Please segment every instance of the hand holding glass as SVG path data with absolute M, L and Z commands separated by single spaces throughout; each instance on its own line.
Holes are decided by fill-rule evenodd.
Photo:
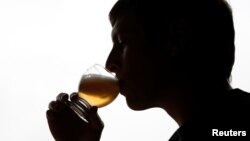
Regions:
M 91 108 L 91 106 L 97 106 L 98 108 L 103 107 L 111 103 L 117 96 L 119 92 L 119 88 L 118 79 L 110 72 L 100 65 L 96 64 L 88 69 L 87 70 L 82 76 L 79 86 L 78 91 L 78 98 L 77 102 L 72 102 L 72 103 L 71 107 L 78 116 L 88 122 L 86 119 L 85 114 L 81 112 Z

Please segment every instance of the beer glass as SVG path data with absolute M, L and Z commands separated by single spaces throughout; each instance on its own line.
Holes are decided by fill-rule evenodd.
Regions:
M 119 85 L 118 80 L 115 76 L 114 74 L 107 70 L 102 66 L 98 64 L 95 64 L 86 71 L 82 76 L 79 84 L 78 91 L 78 96 L 77 100 L 71 101 L 71 103 L 70 108 L 82 119 L 86 122 L 88 122 L 87 118 L 86 117 L 86 110 L 88 110 L 93 106 L 97 106 L 98 108 L 103 107 L 111 103 L 117 96 L 119 92 Z

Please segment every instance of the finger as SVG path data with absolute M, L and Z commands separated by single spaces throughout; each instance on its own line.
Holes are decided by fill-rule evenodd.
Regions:
M 59 101 L 51 101 L 49 104 L 48 108 L 50 108 L 48 109 L 56 112 L 64 111 L 63 110 L 67 108 L 66 104 L 63 103 Z
M 69 96 L 67 95 L 69 94 L 63 93 L 59 93 L 61 94 L 57 95 L 56 100 L 59 101 L 63 102 L 68 101 Z
M 91 106 L 87 101 L 83 99 L 78 96 L 78 93 L 72 93 L 70 96 L 70 100 L 74 103 L 78 104 L 78 107 L 79 105 L 82 109 L 83 107 L 83 110 L 88 110 L 92 107 Z
M 74 92 L 75 93 L 70 94 L 70 98 L 71 100 L 74 99 L 72 100 L 78 99 L 78 93 Z
M 52 110 L 48 110 L 46 111 L 46 115 L 48 122 L 49 122 L 53 121 L 58 118 L 58 114 Z
M 77 126 L 80 122 L 79 123 L 78 116 L 77 118 L 73 112 L 73 114 L 66 111 L 61 113 L 58 113 L 51 110 L 46 111 L 47 121 L 51 132 L 54 138 L 59 141 L 65 141 L 78 140 L 73 138 L 76 137 L 72 135 L 72 131 L 73 133 L 75 129 L 80 129 L 79 126 Z
M 54 109 L 55 105 L 56 105 L 56 101 L 51 101 L 48 106 L 48 107 L 50 110 Z

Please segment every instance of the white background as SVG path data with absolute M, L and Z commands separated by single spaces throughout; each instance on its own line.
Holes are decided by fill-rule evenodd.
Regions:
M 0 0 L 0 141 L 46 141 L 53 140 L 48 128 L 45 114 L 49 102 L 54 99 L 58 93 L 63 92 L 70 93 L 77 90 L 78 83 L 82 72 L 89 66 L 95 63 L 104 65 L 107 57 L 112 46 L 110 35 L 111 29 L 108 19 L 108 13 L 116 0 Z M 105 127 L 102 137 L 102 141 L 125 141 L 129 140 L 158 141 L 166 141 L 173 133 L 177 128 L 176 124 L 163 110 L 157 109 L 152 109 L 141 112 L 136 112 L 127 108 L 124 97 L 119 96 L 117 100 L 107 107 L 99 109 L 100 115 L 105 123 Z M 246 91 L 250 91 L 250 65 L 248 62 L 250 59 L 250 12 L 249 10 L 250 4 L 249 0 L 231 0 L 235 20 L 236 38 L 236 60 L 233 72 L 233 79 L 232 83 L 233 87 L 239 87 Z

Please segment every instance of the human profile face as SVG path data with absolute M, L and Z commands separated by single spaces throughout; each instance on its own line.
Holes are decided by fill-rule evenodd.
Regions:
M 115 72 L 117 77 L 119 80 L 120 89 L 120 93 L 126 97 L 127 105 L 132 109 L 137 110 L 141 110 L 149 108 L 156 106 L 157 101 L 159 98 L 157 94 L 159 81 L 159 69 L 162 68 L 161 63 L 163 61 L 162 56 L 164 56 L 161 49 L 155 47 L 148 43 L 145 36 L 142 26 L 138 20 L 131 14 L 128 13 L 123 16 L 118 18 L 113 26 L 112 33 L 113 47 L 107 60 L 106 64 L 106 68 L 113 72 Z

